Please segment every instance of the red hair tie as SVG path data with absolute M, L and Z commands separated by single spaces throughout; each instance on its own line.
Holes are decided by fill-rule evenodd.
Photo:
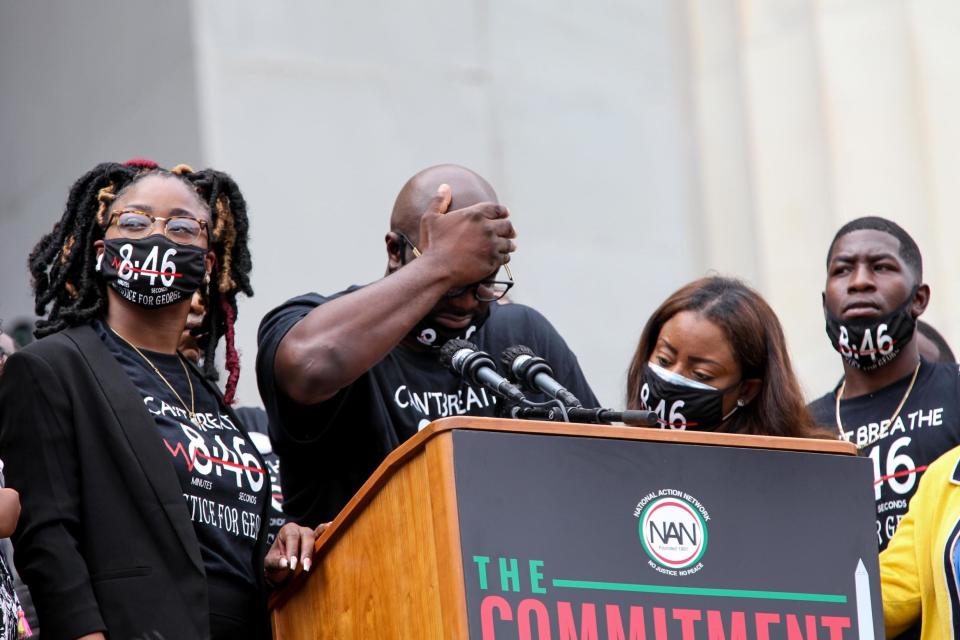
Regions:
M 158 163 L 145 158 L 135 157 L 123 163 L 126 166 L 134 168 L 151 170 L 159 168 Z

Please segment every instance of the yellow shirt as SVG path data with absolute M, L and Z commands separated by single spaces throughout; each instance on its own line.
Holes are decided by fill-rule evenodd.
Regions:
M 960 459 L 960 447 L 956 447 L 943 455 L 928 467 L 910 504 L 909 509 L 888 546 L 880 555 L 880 571 L 887 639 L 897 635 L 922 619 L 922 640 L 960 639 L 960 597 L 956 564 L 960 557 Z

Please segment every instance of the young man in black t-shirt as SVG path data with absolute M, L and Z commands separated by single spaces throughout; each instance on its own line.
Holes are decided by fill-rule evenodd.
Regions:
M 901 227 L 883 218 L 867 217 L 848 222 L 837 233 L 829 249 L 823 304 L 831 343 L 843 358 L 844 378 L 835 389 L 808 405 L 816 420 L 857 445 L 874 463 L 874 496 L 877 509 L 876 531 L 879 548 L 884 549 L 895 531 L 927 465 L 960 442 L 960 373 L 956 364 L 926 362 L 920 357 L 915 323 L 930 301 L 930 288 L 922 280 L 922 258 L 916 243 Z
M 353 287 L 330 296 L 309 294 L 287 301 L 264 318 L 258 335 L 257 381 L 269 416 L 271 435 L 284 472 L 284 511 L 294 522 L 317 524 L 332 519 L 389 453 L 433 419 L 453 415 L 496 416 L 497 399 L 487 390 L 469 385 L 440 365 L 436 350 L 452 337 L 465 337 L 495 356 L 507 347 L 524 343 L 553 365 L 557 379 L 589 407 L 597 404 L 573 354 L 554 329 L 538 312 L 519 304 L 499 305 L 495 302 L 513 282 L 504 266 L 515 249 L 514 232 L 507 209 L 498 203 L 494 190 L 482 177 L 463 167 L 444 165 L 424 170 L 409 180 L 397 197 L 386 239 L 388 261 L 386 278 L 363 287 Z

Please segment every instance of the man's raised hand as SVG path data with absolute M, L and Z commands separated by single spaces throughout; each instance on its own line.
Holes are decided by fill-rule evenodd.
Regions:
M 423 255 L 436 259 L 447 271 L 451 280 L 451 287 L 462 286 L 478 282 L 492 275 L 504 264 L 510 260 L 510 254 L 516 250 L 516 232 L 509 218 L 509 210 L 505 206 L 491 202 L 481 202 L 465 208 L 447 212 L 453 197 L 449 186 L 443 183 L 430 201 L 420 221 L 420 249 Z

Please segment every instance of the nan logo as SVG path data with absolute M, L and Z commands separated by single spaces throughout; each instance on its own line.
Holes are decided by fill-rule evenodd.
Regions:
M 685 576 L 698 572 L 703 566 L 701 559 L 707 549 L 709 513 L 698 499 L 684 492 L 673 489 L 660 489 L 645 496 L 636 506 L 633 515 L 639 519 L 638 531 L 641 543 L 649 558 L 648 563 L 655 570 L 666 575 Z

